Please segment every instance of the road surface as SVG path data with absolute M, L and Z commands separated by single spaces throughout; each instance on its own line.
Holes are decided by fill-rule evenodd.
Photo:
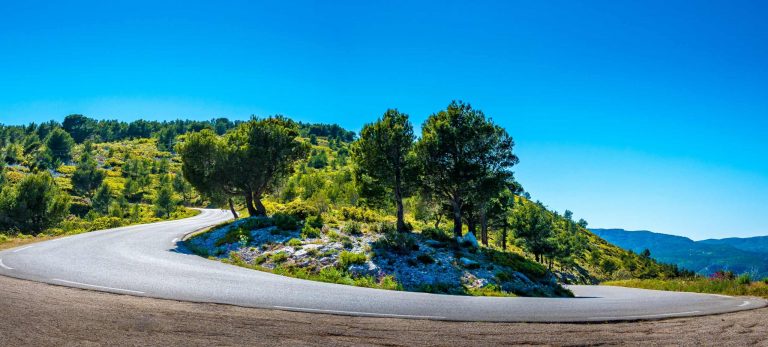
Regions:
M 523 322 L 594 322 L 656 319 L 714 314 L 764 307 L 767 303 L 761 299 L 687 293 L 667 292 L 604 286 L 570 286 L 578 298 L 509 298 L 454 296 L 380 290 L 300 280 L 233 266 L 178 251 L 180 239 L 190 232 L 229 220 L 229 212 L 220 210 L 203 210 L 200 215 L 187 219 L 92 232 L 24 246 L 0 252 L 0 274 L 12 277 L 71 287 L 139 296 L 186 301 L 231 304 L 237 306 L 370 317 L 409 318 L 467 321 Z

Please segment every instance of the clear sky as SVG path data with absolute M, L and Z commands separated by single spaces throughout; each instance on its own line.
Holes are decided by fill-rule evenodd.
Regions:
M 256 1 L 118 1 L 68 2 L 0 1 L 0 123 L 15 124 L 54 119 L 61 121 L 66 114 L 81 113 L 95 118 L 156 119 L 229 117 L 234 118 L 280 113 L 302 121 L 336 122 L 355 131 L 393 106 L 411 115 L 416 125 L 454 99 L 469 101 L 513 134 L 521 161 L 516 170 L 518 179 L 535 198 L 560 211 L 568 208 L 595 227 L 624 227 L 684 235 L 693 238 L 768 235 L 768 28 L 768 5 L 762 1 L 497 1 L 280 1 L 260 3 Z

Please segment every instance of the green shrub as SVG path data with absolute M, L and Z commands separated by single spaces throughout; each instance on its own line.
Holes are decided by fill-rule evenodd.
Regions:
M 293 238 L 286 242 L 287 247 L 288 246 L 297 247 L 299 246 L 302 246 L 302 241 L 296 238 Z
M 115 228 L 119 227 L 124 225 L 124 221 L 122 218 L 114 217 L 99 217 L 90 222 L 88 229 L 91 230 L 99 230 Z
M 340 238 L 340 234 L 333 230 L 329 230 L 326 234 L 331 241 L 338 241 Z
M 316 238 L 320 237 L 321 233 L 320 229 L 316 228 L 313 227 L 307 224 L 305 224 L 301 232 L 301 237 L 305 239 Z
M 345 223 L 343 231 L 351 235 L 357 236 L 362 235 L 362 226 L 359 222 L 353 221 L 352 221 Z
M 324 223 L 322 217 L 319 215 L 313 215 L 315 216 L 310 216 L 306 218 L 305 225 L 308 225 L 314 228 L 322 229 Z
M 277 253 L 273 253 L 270 255 L 270 259 L 275 263 L 280 263 L 285 262 L 288 258 L 288 254 L 285 252 L 275 252 Z
M 436 228 L 426 228 L 421 231 L 422 236 L 426 237 L 426 238 L 442 242 L 447 242 L 451 240 L 451 238 L 447 233 L 440 229 Z
M 762 282 L 765 284 L 768 284 L 768 277 L 764 278 L 763 278 Z
M 288 231 L 299 230 L 299 222 L 294 216 L 284 213 L 275 213 L 272 217 L 272 221 L 277 228 L 281 230 Z
M 341 207 L 341 213 L 345 220 L 357 221 L 362 222 L 374 222 L 382 219 L 382 217 L 377 213 L 369 209 L 364 208 L 360 207 Z
M 425 264 L 431 264 L 435 263 L 435 260 L 431 255 L 427 254 L 419 254 L 416 259 L 422 263 Z
M 345 269 L 354 264 L 364 264 L 367 260 L 365 253 L 355 253 L 347 251 L 342 251 L 339 256 L 338 264 L 340 268 Z
M 233 243 L 240 243 L 245 237 L 246 243 L 250 242 L 250 231 L 244 229 L 240 227 L 231 228 L 224 236 L 220 238 L 215 242 L 215 246 L 219 247 L 220 246 Z
M 746 273 L 741 275 L 736 278 L 736 283 L 740 285 L 748 285 L 752 282 L 750 274 Z
M 259 265 L 264 263 L 267 259 L 268 258 L 264 255 L 261 255 L 257 257 L 253 260 L 253 264 L 254 263 Z
M 394 223 L 390 222 L 380 222 L 375 225 L 373 229 L 376 232 L 380 234 L 387 234 L 395 232 L 397 232 L 397 229 Z
M 317 208 L 306 203 L 300 200 L 294 200 L 287 204 L 281 212 L 290 215 L 299 220 L 304 220 L 311 216 L 320 214 Z
M 255 230 L 260 229 L 274 225 L 271 218 L 265 217 L 249 217 L 251 218 L 244 219 L 238 227 L 249 230 Z
M 412 234 L 400 233 L 396 231 L 390 231 L 376 241 L 373 246 L 376 248 L 389 250 L 401 254 L 406 254 L 412 251 L 418 250 L 419 248 Z

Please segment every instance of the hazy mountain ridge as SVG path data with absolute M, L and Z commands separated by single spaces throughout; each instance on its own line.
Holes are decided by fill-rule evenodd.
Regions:
M 739 273 L 749 272 L 758 277 L 768 276 L 768 236 L 745 238 L 712 239 L 699 241 L 694 241 L 685 237 L 645 231 L 629 231 L 622 229 L 590 229 L 593 233 L 613 244 L 640 254 L 646 248 L 651 251 L 651 257 L 661 262 L 672 263 L 703 275 L 709 275 L 718 270 L 729 270 Z

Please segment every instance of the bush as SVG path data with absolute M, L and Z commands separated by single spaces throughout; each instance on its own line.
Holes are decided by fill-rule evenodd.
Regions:
M 347 222 L 344 226 L 344 232 L 348 233 L 348 234 L 357 236 L 362 235 L 362 226 L 359 222 L 353 221 L 349 221 L 351 222 Z
M 283 213 L 290 215 L 299 220 L 303 220 L 307 219 L 310 215 L 318 215 L 319 213 L 318 209 L 300 200 L 295 200 L 285 205 L 285 206 L 282 212 Z
M 250 217 L 243 220 L 238 226 L 241 228 L 249 230 L 255 230 L 264 228 L 275 225 L 274 224 L 271 218 L 265 217 Z
M 381 216 L 377 213 L 369 209 L 358 207 L 341 207 L 341 213 L 345 220 L 364 222 L 373 222 L 381 220 Z
M 316 216 L 310 216 L 306 218 L 305 225 L 308 225 L 314 228 L 322 229 L 324 223 L 322 217 L 318 215 L 314 215 Z
M 288 254 L 285 252 L 275 252 L 277 253 L 273 253 L 270 255 L 270 259 L 275 263 L 280 263 L 285 262 L 288 258 Z
M 710 276 L 710 279 L 715 280 L 733 280 L 736 278 L 735 274 L 731 271 L 725 271 L 721 270 L 714 273 Z
M 231 227 L 229 231 L 222 237 L 218 239 L 215 243 L 217 247 L 228 244 L 237 243 L 242 243 L 244 239 L 246 244 L 250 241 L 250 232 L 241 226 L 239 227 Z
M 307 223 L 306 223 L 302 229 L 301 233 L 301 237 L 305 239 L 316 238 L 320 237 L 321 233 L 320 229 L 312 227 L 312 226 Z
M 338 241 L 340 238 L 340 234 L 335 231 L 331 230 L 329 230 L 326 234 L 331 241 Z
M 100 217 L 95 219 L 90 223 L 88 228 L 91 230 L 99 230 L 116 228 L 124 225 L 122 218 L 114 217 Z
M 357 253 L 346 251 L 342 251 L 339 256 L 338 265 L 340 268 L 345 269 L 354 264 L 364 264 L 367 260 L 365 253 Z
M 768 284 L 768 277 L 764 278 L 763 278 L 762 282 L 765 284 Z
M 287 247 L 288 246 L 297 247 L 299 246 L 302 246 L 302 241 L 296 238 L 293 238 L 286 242 Z
M 418 250 L 419 248 L 414 238 L 411 234 L 401 233 L 394 231 L 390 231 L 380 238 L 374 243 L 374 248 L 385 249 L 401 254 L 406 254 L 412 251 Z
M 382 234 L 396 233 L 397 229 L 394 223 L 390 222 L 381 222 L 379 223 L 378 223 L 374 226 L 373 231 Z
M 736 283 L 740 285 L 748 285 L 752 282 L 750 274 L 746 273 L 741 275 L 736 278 Z
M 433 228 L 429 227 L 431 228 L 426 228 L 421 231 L 422 236 L 426 237 L 426 238 L 442 242 L 448 242 L 452 239 L 451 238 L 447 233 L 440 229 L 436 228 Z
M 299 229 L 299 222 L 296 218 L 291 215 L 284 213 L 275 213 L 272 217 L 272 221 L 275 226 L 281 230 L 287 231 L 291 231 Z
M 435 263 L 435 261 L 433 257 L 431 255 L 427 254 L 421 254 L 417 256 L 417 260 L 424 264 L 431 264 Z

